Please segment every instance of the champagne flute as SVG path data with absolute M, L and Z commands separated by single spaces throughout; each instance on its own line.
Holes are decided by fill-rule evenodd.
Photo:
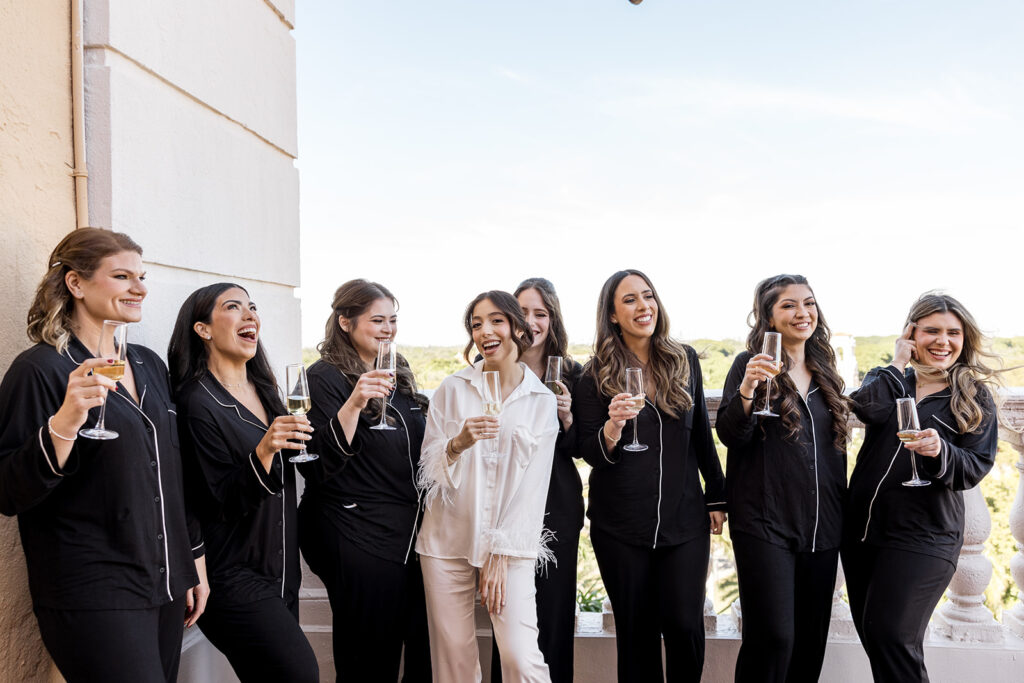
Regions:
M 547 365 L 544 380 L 545 385 L 556 395 L 562 395 L 562 388 L 558 383 L 562 378 L 562 357 L 558 356 L 549 356 L 547 359 Z
M 632 395 L 635 409 L 639 411 L 643 409 L 645 405 L 645 387 L 643 379 L 642 368 L 636 367 L 628 367 L 626 370 L 626 385 L 625 390 Z M 622 447 L 622 449 L 631 452 L 640 452 L 648 450 L 648 446 L 638 442 L 638 416 L 633 418 L 634 432 L 634 437 L 633 442 Z
M 92 372 L 106 377 L 118 383 L 124 377 L 126 362 L 126 337 L 127 323 L 118 321 L 104 320 L 101 332 L 97 357 L 106 358 L 111 362 L 107 365 L 94 368 Z M 96 423 L 93 427 L 80 429 L 79 434 L 84 437 L 97 440 L 108 440 L 118 438 L 118 433 L 105 428 L 105 418 L 106 400 L 104 400 Z
M 483 401 L 484 415 L 489 416 L 498 417 L 502 409 L 502 399 L 500 373 L 496 371 L 483 371 Z M 491 451 L 490 455 L 498 455 L 498 438 L 496 435 Z
M 915 398 L 898 398 L 896 402 L 897 406 L 898 428 L 897 435 L 901 442 L 906 443 L 912 442 L 921 438 L 921 433 Z M 910 480 L 902 482 L 902 486 L 915 487 L 928 486 L 932 482 L 919 478 L 916 466 L 916 455 L 913 451 L 909 451 L 911 460 L 912 476 Z
M 781 372 L 781 334 L 777 332 L 766 332 L 763 342 L 762 353 L 771 357 L 772 368 L 766 370 L 769 374 L 766 385 L 765 400 L 765 404 L 762 410 L 754 412 L 753 414 L 764 417 L 778 417 L 778 415 L 772 412 L 770 408 L 770 392 L 772 379 Z
M 305 415 L 311 408 L 311 401 L 305 367 L 301 363 L 297 364 L 291 364 L 286 367 L 286 385 L 288 389 L 286 399 L 287 409 L 290 415 Z M 300 443 L 299 453 L 289 458 L 289 462 L 295 463 L 308 462 L 318 459 L 318 455 L 307 452 L 305 446 Z
M 393 389 L 395 385 L 396 369 L 396 346 L 392 340 L 380 340 L 378 347 L 378 351 L 376 363 L 376 369 L 388 371 L 391 383 Z M 370 429 L 377 430 L 395 430 L 396 428 L 386 423 L 386 412 L 389 398 L 385 397 L 382 400 L 382 409 L 380 421 L 379 423 L 370 427 Z

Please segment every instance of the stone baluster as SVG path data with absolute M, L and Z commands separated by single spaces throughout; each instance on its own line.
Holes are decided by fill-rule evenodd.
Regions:
M 858 639 L 850 608 L 846 602 L 842 600 L 845 576 L 841 561 L 837 569 L 835 588 L 833 595 L 832 608 L 829 632 L 829 637 L 834 639 L 853 640 Z
M 1003 613 L 1003 620 L 1006 627 L 1013 633 L 1019 637 L 1024 638 L 1024 438 L 1020 432 L 1007 435 L 1007 439 L 1014 447 L 1018 453 L 1019 457 L 1016 467 L 1020 474 L 1018 487 L 1009 516 L 1010 531 L 1017 544 L 1017 551 L 1010 560 L 1010 572 L 1017 586 L 1019 598 L 1016 605 Z
M 1003 629 L 983 603 L 985 590 L 992 578 L 992 564 L 984 555 L 984 545 L 991 531 L 990 514 L 979 486 L 963 492 L 965 508 L 964 544 L 948 592 L 948 602 L 933 615 L 933 629 L 937 635 L 956 641 L 996 643 L 1003 641 Z

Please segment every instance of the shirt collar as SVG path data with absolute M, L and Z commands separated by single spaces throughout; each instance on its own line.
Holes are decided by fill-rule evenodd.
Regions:
M 524 373 L 522 381 L 505 400 L 506 403 L 522 395 L 533 393 L 550 393 L 550 391 L 523 362 L 518 362 L 519 366 L 523 369 Z M 461 370 L 453 375 L 467 382 L 476 389 L 479 394 L 483 397 L 482 382 L 484 360 L 479 360 L 471 366 Z

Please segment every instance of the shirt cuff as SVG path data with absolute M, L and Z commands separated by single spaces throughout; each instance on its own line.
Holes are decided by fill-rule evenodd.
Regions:
M 77 450 L 74 444 L 63 468 L 59 465 L 54 444 L 54 437 L 50 434 L 47 427 L 41 427 L 38 434 L 38 440 L 44 461 L 39 469 L 45 478 L 62 478 L 69 474 L 73 474 L 77 469 Z
M 205 555 L 205 541 L 199 543 L 199 545 L 192 548 L 192 553 L 193 559 L 197 559 Z
M 251 468 L 261 487 L 265 490 L 268 495 L 277 493 L 282 490 L 284 485 L 283 481 L 281 460 L 282 456 L 280 451 L 275 453 L 269 473 L 266 471 L 262 463 L 253 450 L 249 456 Z
M 618 455 L 613 459 L 606 448 L 605 439 L 604 427 L 602 426 L 597 435 L 598 444 L 603 457 L 609 464 L 617 464 L 621 458 Z M 613 449 L 613 453 L 617 453 L 618 448 Z
M 931 476 L 935 479 L 941 480 L 947 473 L 949 457 L 948 455 L 949 451 L 948 446 L 945 440 L 941 438 L 939 440 L 940 445 L 938 457 L 922 457 L 920 460 L 922 468 Z
M 336 417 L 332 417 L 328 424 L 332 437 L 333 441 L 342 454 L 347 457 L 353 457 L 361 452 L 362 444 L 358 422 L 351 443 L 347 438 L 344 431 Z

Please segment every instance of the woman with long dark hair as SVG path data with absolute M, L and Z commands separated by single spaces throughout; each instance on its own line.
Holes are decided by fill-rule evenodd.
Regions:
M 593 548 L 614 611 L 619 681 L 699 681 L 704 657 L 703 605 L 710 548 L 709 533 L 720 534 L 725 520 L 724 479 L 713 441 L 697 352 L 669 336 L 669 319 L 650 279 L 638 270 L 621 270 L 610 277 L 602 288 L 598 305 L 595 355 L 586 365 L 575 395 L 581 455 L 592 465 L 588 511 Z M 645 407 L 638 412 L 634 395 L 626 391 L 626 368 L 641 367 L 645 381 Z M 645 452 L 628 452 L 622 435 L 632 436 L 634 427 L 639 441 L 649 446 Z M 661 637 L 664 636 L 666 671 L 662 670 Z M 633 429 L 625 427 L 628 420 L 635 420 Z
M 380 341 L 393 341 L 397 332 L 397 298 L 382 285 L 357 278 L 337 288 L 319 349 L 321 356 L 308 370 L 312 409 L 308 414 L 315 430 L 310 446 L 321 458 L 299 467 L 307 482 L 300 509 L 300 544 L 309 566 L 325 583 L 333 614 L 333 644 L 337 681 L 394 683 L 404 656 L 403 682 L 431 681 L 430 658 L 420 562 L 413 551 L 421 509 L 417 479 L 417 461 L 423 436 L 427 398 L 419 393 L 407 361 L 398 355 L 396 378 L 375 366 Z M 373 429 L 383 414 L 391 430 Z
M 419 478 L 428 504 L 416 550 L 421 555 L 428 610 L 431 651 L 435 678 L 442 683 L 465 683 L 482 680 L 473 606 L 478 585 L 484 606 L 488 609 L 501 658 L 502 676 L 506 683 L 541 683 L 551 680 L 538 644 L 535 567 L 553 559 L 544 528 L 544 509 L 558 429 L 556 397 L 519 359 L 532 343 L 532 333 L 523 316 L 520 303 L 507 292 L 491 291 L 479 294 L 468 306 L 463 320 L 470 339 L 463 354 L 468 362 L 474 346 L 483 359 L 444 380 L 432 398 L 423 445 Z
M 556 560 L 536 576 L 536 596 L 540 648 L 548 665 L 552 683 L 571 683 L 573 679 L 577 561 L 580 532 L 583 526 L 584 510 L 581 479 L 575 464 L 578 453 L 572 411 L 572 392 L 583 369 L 568 353 L 568 338 L 561 312 L 559 300 L 553 284 L 545 278 L 530 278 L 520 283 L 514 293 L 520 305 L 526 322 L 533 334 L 533 342 L 519 358 L 538 378 L 544 380 L 549 358 L 560 358 L 563 379 L 555 386 L 559 425 L 559 430 L 545 510 L 545 527 L 553 533 L 549 546 Z M 491 681 L 501 681 L 500 653 L 495 642 L 492 651 Z
M 866 426 L 865 437 L 851 477 L 844 529 L 842 556 L 853 619 L 877 681 L 928 681 L 923 654 L 923 639 L 928 621 L 955 571 L 964 532 L 963 491 L 975 487 L 993 467 L 999 433 L 994 386 L 999 370 L 988 365 L 996 357 L 985 349 L 985 339 L 972 315 L 953 297 L 939 293 L 925 293 L 912 305 L 889 366 L 872 369 L 852 397 L 854 411 Z M 903 397 L 914 401 L 921 431 L 900 439 L 896 403 Z M 914 466 L 927 485 L 908 486 Z
M 731 535 L 736 562 L 742 611 L 742 642 L 736 666 L 736 681 L 817 681 L 826 648 L 842 530 L 842 507 L 846 486 L 846 444 L 849 437 L 848 406 L 830 342 L 830 332 L 807 280 L 801 275 L 781 275 L 763 280 L 756 286 L 746 350 L 737 356 L 726 379 L 716 425 L 719 437 L 728 448 L 727 485 Z M 761 350 L 767 332 L 781 334 L 781 372 Z M 779 417 L 761 417 L 754 413 L 768 402 Z M 771 395 L 766 395 L 766 381 L 773 376 Z
M 198 624 L 211 643 L 225 654 L 241 682 L 280 680 L 312 683 L 320 680 L 316 658 L 298 623 L 300 574 L 295 469 L 286 459 L 298 442 L 308 440 L 311 429 L 305 416 L 287 416 L 260 338 L 261 321 L 246 289 L 233 283 L 217 283 L 198 289 L 187 298 L 180 309 L 167 353 L 176 402 L 190 504 L 203 526 L 212 595 L 207 609 Z
M 112 366 L 114 358 L 98 357 L 113 335 L 103 321 L 139 323 L 147 290 L 141 247 L 125 234 L 84 227 L 66 235 L 49 256 L 48 266 L 28 313 L 28 337 L 36 344 L 13 360 L 0 388 L 0 513 L 18 516 L 33 605 L 45 646 L 66 681 L 115 681 L 152 683 L 176 680 L 183 628 L 201 616 L 208 595 L 200 530 L 186 521 L 177 432 L 165 366 L 157 354 L 143 346 L 128 343 L 123 378 L 115 382 L 96 371 Z M 99 407 L 105 403 L 105 424 L 117 437 L 100 440 L 79 436 L 79 428 L 96 422 Z

